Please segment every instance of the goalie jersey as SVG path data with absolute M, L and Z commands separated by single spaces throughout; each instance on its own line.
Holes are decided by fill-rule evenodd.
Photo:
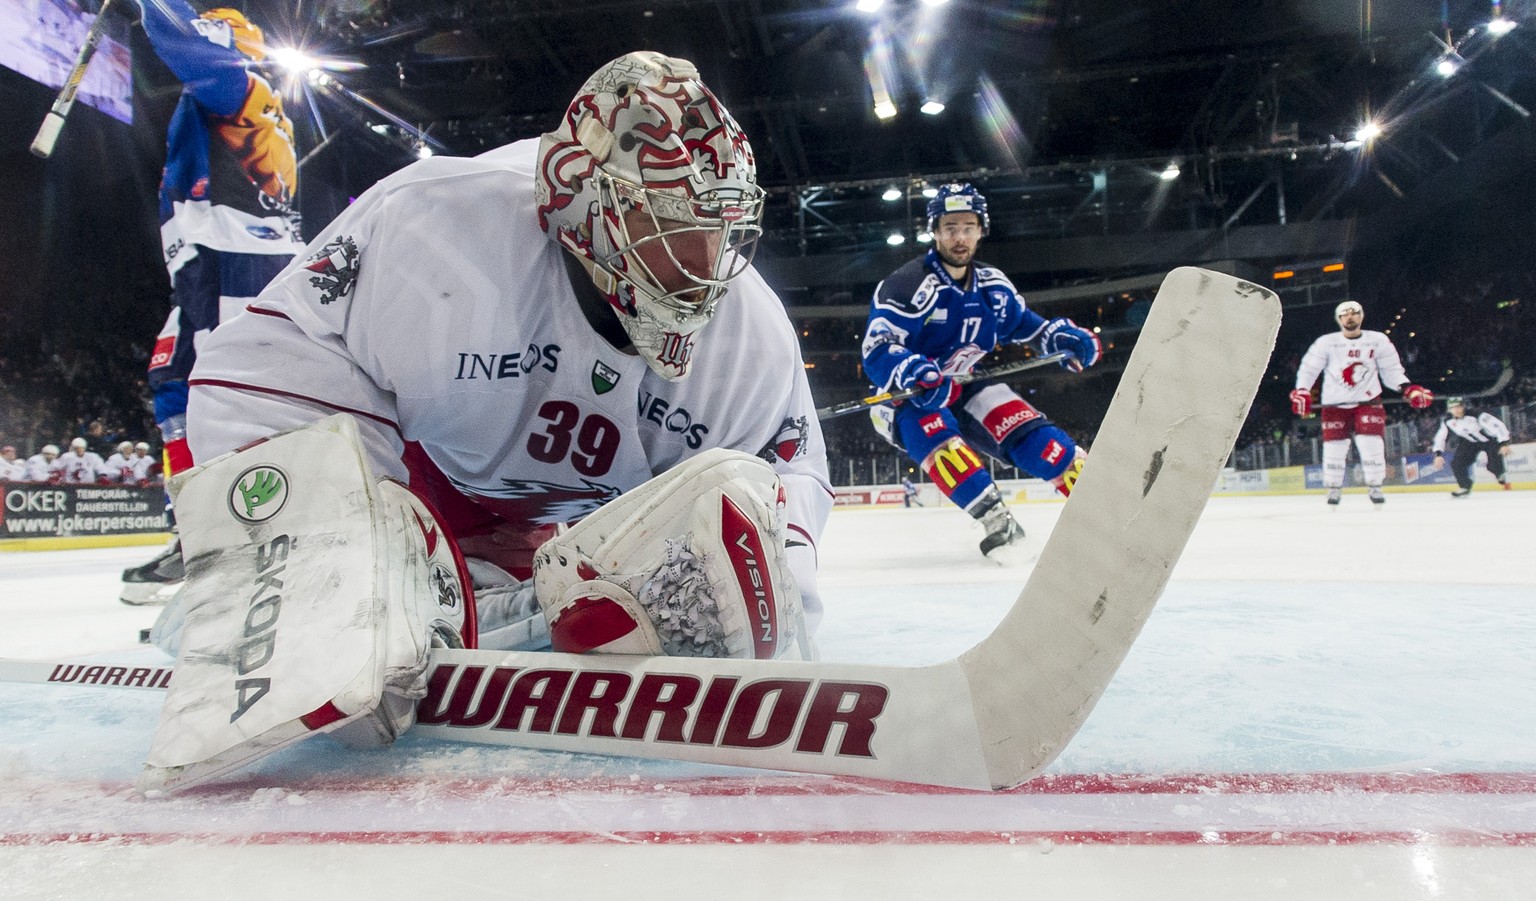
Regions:
M 780 301 L 754 269 L 733 280 L 695 347 L 690 377 L 671 383 L 652 373 L 641 357 L 623 352 L 600 337 L 581 311 L 562 251 L 541 229 L 534 209 L 535 139 L 470 158 L 432 157 L 387 178 L 356 200 L 243 312 L 206 337 L 190 381 L 189 440 L 199 463 L 262 436 L 343 410 L 357 416 L 374 470 L 428 488 L 402 455 L 423 455 L 430 476 L 452 486 L 449 501 L 467 499 L 519 531 L 574 522 L 633 487 L 711 447 L 758 454 L 780 474 L 787 496 L 787 538 L 812 552 L 832 503 L 824 447 L 796 336 Z

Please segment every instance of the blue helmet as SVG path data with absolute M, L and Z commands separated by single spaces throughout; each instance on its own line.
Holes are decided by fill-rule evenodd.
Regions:
M 936 229 L 940 218 L 947 213 L 972 212 L 979 217 L 983 235 L 989 232 L 990 224 L 985 197 L 969 183 L 951 183 L 940 187 L 937 194 L 927 203 L 927 229 L 931 234 Z

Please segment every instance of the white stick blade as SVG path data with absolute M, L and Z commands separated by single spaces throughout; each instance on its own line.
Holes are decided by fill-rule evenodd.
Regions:
M 1272 292 L 1228 275 L 1187 267 L 1171 271 L 1161 287 L 1081 475 L 1020 598 L 993 635 L 961 659 L 971 683 L 991 783 L 995 787 L 1013 786 L 1037 774 L 1058 755 L 1088 716 L 1151 613 L 1213 489 L 1253 399 L 1271 353 L 1280 320 L 1280 303 Z

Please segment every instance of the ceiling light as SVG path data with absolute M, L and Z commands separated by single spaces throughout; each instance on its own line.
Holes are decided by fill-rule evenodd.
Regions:
M 1382 129 L 1377 123 L 1368 121 L 1358 128 L 1354 136 L 1355 140 L 1364 143 L 1369 143 L 1382 134 Z
M 887 236 L 886 243 L 891 246 L 898 246 L 905 243 L 905 236 L 897 231 Z
M 1435 66 L 1435 71 L 1443 77 L 1449 78 L 1456 73 L 1459 68 L 1459 63 L 1457 59 L 1454 55 L 1447 55 L 1439 60 Z
M 898 188 L 893 186 L 886 189 L 881 196 L 883 201 L 892 202 L 901 199 L 903 192 Z
M 939 190 L 935 187 L 929 186 L 924 188 L 921 193 L 926 198 L 931 199 L 937 196 Z
M 897 116 L 897 108 L 893 101 L 887 100 L 879 100 L 874 105 L 874 112 L 877 118 L 881 120 L 887 120 Z
M 924 244 L 931 243 L 932 239 L 932 233 L 925 231 L 919 233 L 916 238 L 917 241 Z
M 1490 21 L 1487 27 L 1490 33 L 1496 36 L 1500 36 L 1508 33 L 1514 29 L 1517 24 L 1515 21 L 1501 17 L 1496 17 Z
M 316 68 L 320 62 L 297 48 L 285 47 L 273 47 L 269 52 L 274 62 L 291 72 L 302 73 Z
M 424 142 L 419 144 L 416 149 L 416 154 L 419 159 L 426 159 L 433 156 L 433 151 L 431 147 Z
M 932 116 L 943 112 L 945 108 L 945 104 L 937 100 L 930 99 L 923 103 L 919 110 L 924 114 Z
M 1178 179 L 1181 173 L 1177 162 L 1170 162 L 1166 168 L 1159 173 L 1159 178 L 1164 181 L 1172 181 Z
M 868 13 L 875 13 L 884 6 L 884 0 L 857 0 L 855 7 L 859 12 Z

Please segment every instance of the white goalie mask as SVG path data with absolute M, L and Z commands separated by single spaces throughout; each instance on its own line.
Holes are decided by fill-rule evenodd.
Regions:
M 568 108 L 558 128 L 542 136 L 535 190 L 541 228 L 584 263 L 600 291 L 607 297 L 632 343 L 653 371 L 667 380 L 681 379 L 688 373 L 695 335 L 710 321 L 729 281 L 749 268 L 760 229 L 763 193 L 757 186 L 753 152 L 739 126 L 701 81 L 693 63 L 652 52 L 634 52 L 606 64 L 588 79 Z

